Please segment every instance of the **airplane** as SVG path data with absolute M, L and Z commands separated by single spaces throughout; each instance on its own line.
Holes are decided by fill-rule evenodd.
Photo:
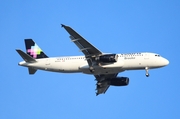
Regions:
M 42 70 L 54 72 L 65 73 L 82 73 L 87 74 L 94 75 L 96 82 L 97 80 L 96 87 L 96 95 L 102 94 L 106 94 L 105 93 L 110 86 L 127 86 L 129 83 L 129 78 L 127 77 L 118 77 L 117 75 L 122 72 L 130 70 L 145 70 L 146 74 L 145 72 L 146 77 L 149 77 L 149 69 L 161 68 L 169 64 L 169 61 L 158 54 L 156 53 L 147 52 L 129 53 L 122 53 L 118 54 L 108 53 L 104 53 L 98 49 L 86 40 L 74 30 L 70 27 L 62 24 L 60 25 L 70 34 L 70 38 L 80 50 L 84 55 L 85 56 L 75 56 L 53 57 L 48 57 L 38 45 L 31 39 L 25 39 L 26 51 L 26 53 L 19 49 L 16 49 L 16 50 L 20 56 L 25 60 L 20 62 L 17 64 L 28 68 L 29 74 L 35 74 L 37 70 Z

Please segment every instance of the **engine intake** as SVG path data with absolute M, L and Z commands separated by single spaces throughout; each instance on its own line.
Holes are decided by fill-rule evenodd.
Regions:
M 127 77 L 118 77 L 110 79 L 110 85 L 115 86 L 127 86 L 129 83 L 129 78 Z
M 118 58 L 118 55 L 114 54 L 107 54 L 105 55 L 104 55 L 96 57 L 96 61 L 102 62 L 105 63 L 110 63 L 117 62 Z

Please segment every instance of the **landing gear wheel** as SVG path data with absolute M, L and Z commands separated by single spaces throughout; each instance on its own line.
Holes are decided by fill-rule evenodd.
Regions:
M 149 77 L 149 74 L 146 74 L 146 77 Z
M 90 70 L 91 73 L 94 73 L 95 70 Z
M 94 71 L 95 71 L 93 67 L 90 67 L 89 69 L 92 74 Z
M 146 73 L 146 77 L 149 77 L 148 68 L 149 67 L 145 67 Z

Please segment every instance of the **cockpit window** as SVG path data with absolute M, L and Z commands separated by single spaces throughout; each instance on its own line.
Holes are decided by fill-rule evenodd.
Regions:
M 161 56 L 157 54 L 155 56 L 159 57 Z

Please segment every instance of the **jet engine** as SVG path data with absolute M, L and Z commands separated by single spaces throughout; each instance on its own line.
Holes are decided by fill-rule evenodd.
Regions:
M 110 79 L 110 82 L 109 80 L 110 85 L 115 86 L 127 86 L 129 83 L 129 78 L 127 77 L 118 77 Z
M 107 54 L 105 55 L 99 56 L 95 58 L 95 60 L 100 62 L 107 63 L 112 63 L 117 62 L 118 58 L 118 55 L 116 54 Z

